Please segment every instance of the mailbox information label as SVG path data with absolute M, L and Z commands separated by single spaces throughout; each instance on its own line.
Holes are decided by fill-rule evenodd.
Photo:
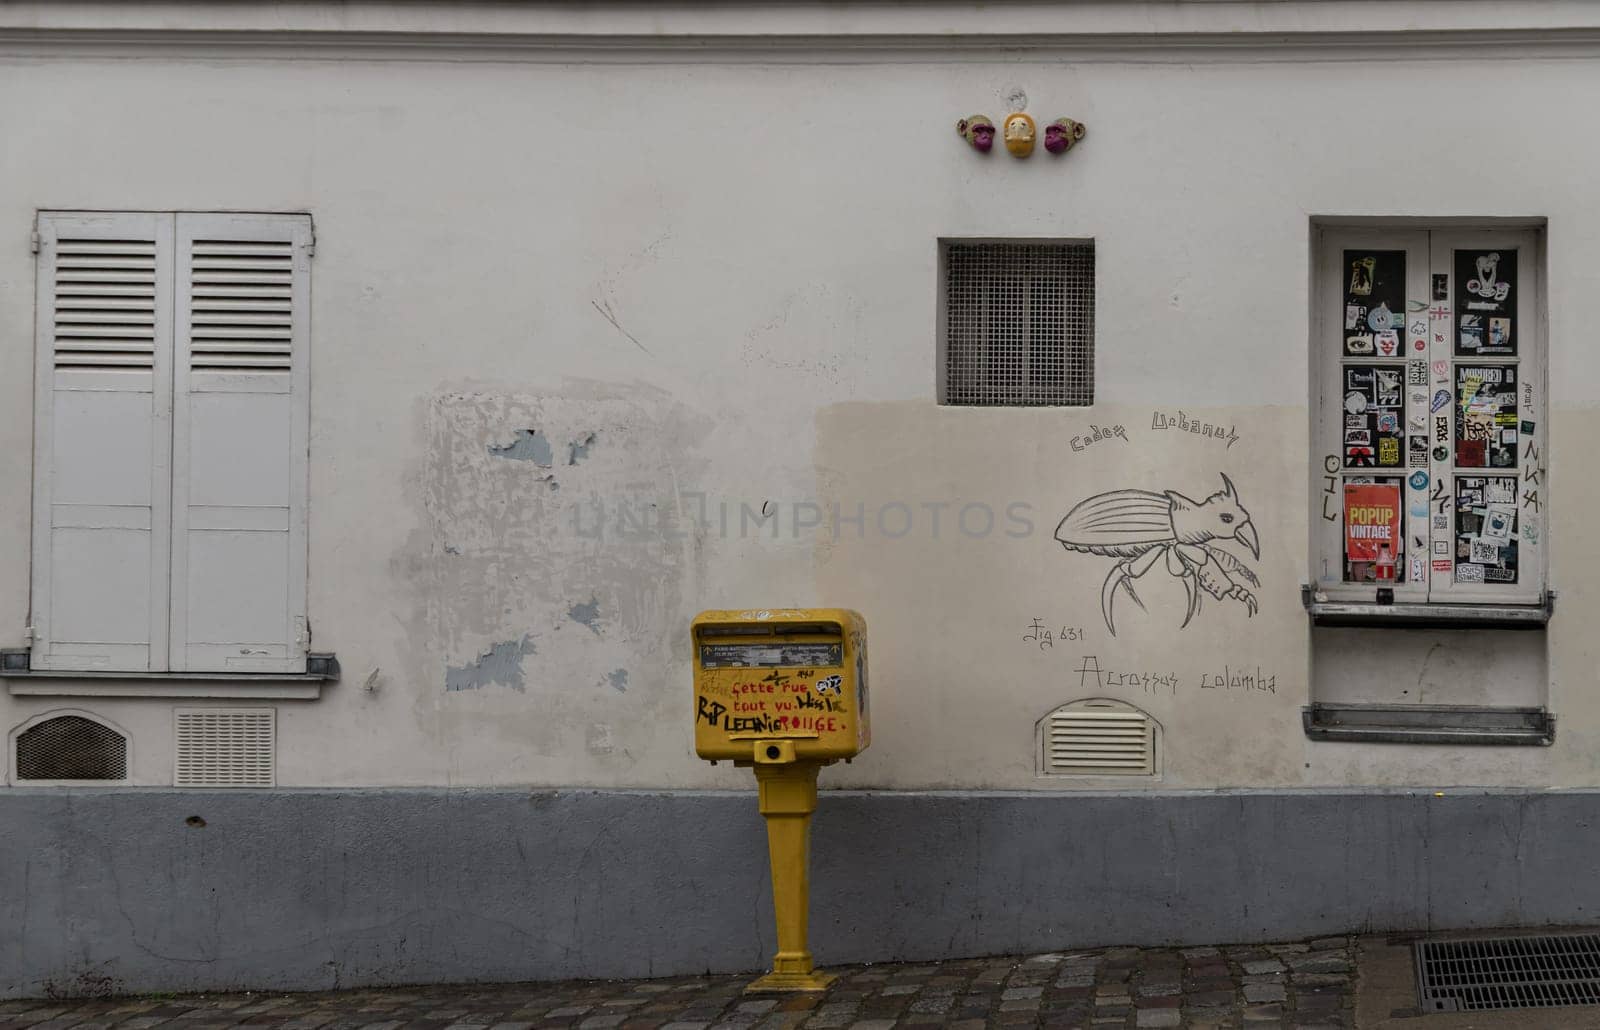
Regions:
M 707 669 L 773 667 L 803 668 L 837 667 L 842 664 L 841 645 L 832 643 L 806 643 L 798 642 L 778 643 L 765 642 L 757 644 L 704 644 L 700 646 L 701 667 Z

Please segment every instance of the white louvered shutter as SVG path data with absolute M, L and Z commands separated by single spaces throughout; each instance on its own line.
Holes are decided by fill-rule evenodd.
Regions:
M 148 671 L 166 668 L 168 635 L 173 216 L 52 212 L 39 215 L 40 251 L 37 282 L 35 479 L 32 584 L 33 668 L 61 670 Z
M 308 641 L 305 623 L 309 271 L 310 217 L 279 215 L 179 214 L 176 225 L 175 385 L 174 404 L 171 661 L 174 671 L 303 672 Z

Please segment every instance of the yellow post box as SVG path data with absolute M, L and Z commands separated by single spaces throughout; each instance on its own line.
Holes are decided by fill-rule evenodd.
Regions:
M 865 622 L 854 610 L 827 609 L 706 610 L 693 620 L 696 751 L 701 758 L 755 767 L 761 812 L 766 820 L 778 945 L 772 972 L 749 985 L 751 991 L 823 990 L 833 977 L 816 972 L 807 941 L 810 818 L 816 807 L 818 770 L 824 765 L 855 756 L 870 743 Z

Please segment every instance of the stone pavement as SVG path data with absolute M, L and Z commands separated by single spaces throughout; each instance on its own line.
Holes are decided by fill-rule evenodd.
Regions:
M 149 1030 L 216 1030 L 236 1026 L 306 1030 L 768 1030 L 875 1030 L 946 1027 L 952 1030 L 1023 1030 L 1027 1028 L 1346 1028 L 1354 1026 L 1354 940 L 1340 936 L 1301 943 L 1173 950 L 1128 948 L 928 963 L 835 967 L 840 979 L 822 995 L 745 995 L 742 990 L 755 974 L 648 980 L 375 989 L 325 993 L 170 996 L 93 1000 L 0 1002 L 0 1030 Z

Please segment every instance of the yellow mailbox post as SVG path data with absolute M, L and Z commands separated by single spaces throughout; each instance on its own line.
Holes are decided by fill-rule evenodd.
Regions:
M 816 972 L 807 941 L 809 890 L 809 823 L 817 801 L 817 776 L 821 766 L 854 756 L 870 744 L 865 623 L 860 614 L 844 609 L 717 610 L 702 612 L 693 621 L 696 752 L 701 758 L 755 768 L 760 810 L 766 821 L 778 947 L 771 973 L 750 984 L 750 991 L 806 991 L 824 989 L 834 977 Z

